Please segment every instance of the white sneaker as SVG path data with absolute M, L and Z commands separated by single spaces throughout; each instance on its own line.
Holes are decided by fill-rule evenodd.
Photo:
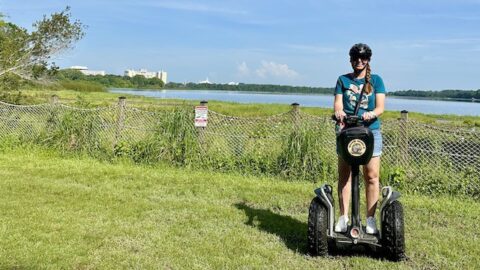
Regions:
M 340 216 L 338 222 L 336 224 L 335 228 L 335 232 L 346 232 L 347 230 L 348 223 L 349 219 L 348 219 L 347 215 L 342 215 L 344 216 Z
M 375 217 L 371 216 L 369 217 L 367 217 L 366 226 L 366 233 L 369 234 L 376 234 L 378 231 L 376 225 L 376 221 Z

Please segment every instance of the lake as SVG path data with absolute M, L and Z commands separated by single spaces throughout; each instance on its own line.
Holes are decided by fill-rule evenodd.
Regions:
M 289 104 L 296 102 L 305 107 L 318 107 L 329 108 L 333 107 L 333 95 L 299 94 L 288 94 L 255 92 L 227 91 L 213 90 L 147 90 L 125 89 L 116 88 L 108 90 L 113 93 L 120 93 L 137 95 L 165 99 L 211 100 L 224 101 L 243 103 L 266 103 Z M 432 114 L 448 114 L 459 115 L 480 116 L 480 103 L 472 102 L 418 99 L 393 97 L 389 96 L 386 100 L 386 110 L 393 111 L 397 111 L 406 110 L 410 112 L 416 112 Z

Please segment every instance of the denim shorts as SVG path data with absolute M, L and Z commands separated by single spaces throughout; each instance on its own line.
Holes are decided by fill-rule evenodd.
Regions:
M 374 136 L 374 148 L 372 157 L 376 157 L 381 156 L 383 147 L 383 142 L 382 135 L 380 129 L 374 129 L 376 130 L 372 130 L 372 132 Z
M 380 129 L 374 129 L 376 130 L 371 130 L 374 137 L 374 147 L 372 157 L 376 157 L 381 156 L 383 147 L 383 142 L 382 135 Z M 338 155 L 339 153 L 339 149 L 337 144 L 336 149 Z

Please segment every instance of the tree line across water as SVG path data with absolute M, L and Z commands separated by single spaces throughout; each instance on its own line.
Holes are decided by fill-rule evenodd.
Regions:
M 285 85 L 263 84 L 249 84 L 241 83 L 234 85 L 229 84 L 183 83 L 170 82 L 165 84 L 159 78 L 146 78 L 142 76 L 129 77 L 117 75 L 95 76 L 87 76 L 76 70 L 64 69 L 66 70 L 60 70 L 56 76 L 61 81 L 87 81 L 101 85 L 106 88 L 110 87 L 115 88 L 159 89 L 190 90 L 216 90 L 239 91 L 264 92 L 283 93 L 297 93 L 320 94 L 333 94 L 335 88 L 323 87 L 291 86 Z M 476 90 L 443 90 L 439 91 L 409 90 L 393 91 L 386 93 L 390 96 L 409 97 L 417 97 L 433 99 L 469 99 L 480 100 L 480 89 Z
M 389 94 L 393 96 L 417 97 L 435 99 L 469 99 L 480 100 L 480 89 L 476 90 L 448 90 L 436 91 L 414 90 L 407 90 L 391 92 Z

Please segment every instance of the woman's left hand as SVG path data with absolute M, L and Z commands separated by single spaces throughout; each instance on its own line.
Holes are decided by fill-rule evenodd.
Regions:
M 362 119 L 366 121 L 369 121 L 375 119 L 377 116 L 375 112 L 373 111 L 367 111 L 369 112 L 364 112 L 362 115 Z

